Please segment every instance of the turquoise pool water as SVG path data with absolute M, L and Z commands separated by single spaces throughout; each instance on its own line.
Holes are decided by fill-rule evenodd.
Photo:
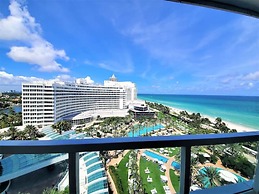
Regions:
M 148 150 L 147 149 L 144 153 L 148 156 L 152 158 L 156 159 L 165 163 L 169 160 L 168 159 L 160 155 L 155 153 Z
M 128 134 L 128 137 L 136 137 L 144 135 L 147 133 L 151 132 L 152 131 L 158 130 L 162 128 L 164 128 L 164 126 L 160 124 L 157 125 L 148 127 L 142 127 L 134 131 L 134 134 L 131 130 Z
M 209 181 L 208 177 L 206 177 L 202 180 L 205 187 L 206 188 L 208 188 L 210 184 Z M 237 178 L 237 182 L 242 182 L 246 181 L 244 178 L 234 173 L 230 172 L 232 174 L 236 176 Z M 200 173 L 205 174 L 204 168 L 203 168 L 199 170 Z M 222 170 L 227 171 L 227 170 L 219 168 L 216 168 L 217 172 L 218 171 Z
M 180 171 L 180 164 L 178 162 L 174 161 L 173 161 L 171 165 L 173 167 L 175 167 L 173 168 L 179 171 Z

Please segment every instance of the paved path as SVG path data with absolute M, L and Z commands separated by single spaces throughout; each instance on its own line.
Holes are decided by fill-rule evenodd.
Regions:
M 173 156 L 172 158 L 171 156 L 165 165 L 166 167 L 165 176 L 168 177 L 168 181 L 169 180 L 167 184 L 168 184 L 168 186 L 170 189 L 171 193 L 176 193 L 176 192 L 172 184 L 172 180 L 170 178 L 170 173 L 171 165 L 174 160 Z

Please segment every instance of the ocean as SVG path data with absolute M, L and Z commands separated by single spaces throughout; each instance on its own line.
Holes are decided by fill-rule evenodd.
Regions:
M 223 120 L 247 127 L 252 128 L 259 130 L 259 96 L 254 97 L 250 96 L 224 96 L 202 95 L 175 95 L 153 94 L 138 94 L 138 99 L 147 101 L 160 103 L 169 106 L 185 110 L 191 112 L 199 113 L 205 115 L 216 118 L 217 117 L 221 117 Z

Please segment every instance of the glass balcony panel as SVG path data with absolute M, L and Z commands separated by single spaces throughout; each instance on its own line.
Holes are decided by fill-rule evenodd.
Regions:
M 175 193 L 179 191 L 179 181 L 183 178 L 180 176 L 181 170 L 181 165 L 185 163 L 184 157 L 181 159 L 182 150 L 187 150 L 190 145 L 196 145 L 203 141 L 207 140 L 203 137 L 211 138 L 211 136 L 196 136 L 186 135 L 188 136 L 166 137 L 146 137 L 134 139 L 130 138 L 126 138 L 116 139 L 112 138 L 106 139 L 91 139 L 95 141 L 63 141 L 65 145 L 53 143 L 53 148 L 60 150 L 66 150 L 70 154 L 53 154 L 49 153 L 43 154 L 23 154 L 9 155 L 17 159 L 10 162 L 6 162 L 7 155 L 0 161 L 3 168 L 2 175 L 9 171 L 13 172 L 11 166 L 23 169 L 31 165 L 33 161 L 38 165 L 43 162 L 50 161 L 56 160 L 54 159 L 66 155 L 65 162 L 69 156 L 75 154 L 75 150 L 89 149 L 98 151 L 79 152 L 79 179 L 72 179 L 72 184 L 79 184 L 80 192 L 84 189 L 89 193 L 99 192 L 108 193 L 110 187 L 112 191 L 115 187 L 117 190 L 122 189 L 123 193 L 129 193 L 132 191 L 138 191 L 150 193 Z M 216 156 L 221 159 L 227 154 L 226 161 L 235 154 L 242 154 L 246 158 L 249 156 L 254 158 L 252 149 L 258 146 L 250 143 L 247 150 L 247 144 L 237 144 L 209 146 L 192 146 L 191 163 L 190 167 L 192 172 L 200 172 L 201 168 L 210 163 L 216 164 L 212 156 Z M 54 181 L 44 187 L 43 189 L 54 187 L 63 190 L 67 188 L 69 184 L 69 178 L 68 169 L 65 168 L 62 175 Z M 109 148 L 119 149 L 118 144 L 125 148 L 127 146 L 132 147 L 131 142 L 138 150 L 127 150 L 99 151 L 108 147 Z M 145 147 L 150 147 L 160 145 L 166 146 L 168 144 L 179 145 L 183 148 L 175 147 L 149 148 L 139 149 Z M 199 163 L 205 163 L 203 165 L 199 164 L 197 170 L 193 164 L 193 159 L 195 155 L 199 156 Z M 197 182 L 196 176 L 192 174 L 191 179 L 191 187 L 194 184 L 200 185 Z M 32 184 L 34 180 L 25 178 L 28 188 L 32 189 Z M 46 147 L 47 152 L 53 152 L 47 144 L 42 146 Z M 216 187 L 209 192 L 218 188 L 223 190 L 228 187 Z M 242 171 L 232 173 L 243 176 Z M 211 155 L 206 164 L 206 154 Z M 5 143 L 2 143 L 3 147 L 3 151 L 7 149 Z M 246 136 L 247 139 L 255 137 L 254 136 Z M 28 152 L 22 149 L 18 152 Z M 39 177 L 42 174 L 35 171 Z M 31 192 L 26 190 L 21 190 L 21 192 Z M 38 147 L 39 151 L 42 151 L 42 147 Z M 253 183 L 248 183 L 250 188 Z M 68 137 L 74 137 L 75 133 Z M 19 146 L 23 144 L 21 140 Z M 107 146 L 102 146 L 104 142 Z M 230 170 L 229 165 L 226 170 Z M 154 142 L 151 145 L 149 141 Z M 248 178 L 254 178 L 253 175 Z M 17 145 L 13 146 L 18 149 Z M 73 151 L 71 153 L 70 146 Z M 13 179 L 14 183 L 17 179 Z M 235 187 L 236 190 L 240 187 Z M 205 188 L 203 191 L 207 192 Z M 114 186 L 111 185 L 115 182 Z
M 41 193 L 47 188 L 51 188 L 56 187 L 59 182 L 63 177 L 66 173 L 68 169 L 67 154 L 55 153 L 57 154 L 4 154 L 2 159 L 0 160 L 1 166 L 0 187 L 3 192 L 7 186 L 8 188 L 8 193 Z M 11 181 L 9 186 L 9 180 Z

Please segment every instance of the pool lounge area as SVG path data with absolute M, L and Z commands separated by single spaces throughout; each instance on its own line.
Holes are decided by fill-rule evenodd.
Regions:
M 159 124 L 157 125 L 156 125 L 148 127 L 141 127 L 133 132 L 131 130 L 128 134 L 128 137 L 136 137 L 146 135 L 144 134 L 148 133 L 164 128 L 164 126 L 160 124 Z M 135 125 L 134 127 L 136 127 Z
M 164 163 L 165 163 L 169 160 L 168 159 L 154 152 L 152 152 L 148 150 L 144 151 L 144 153 L 145 155 L 150 157 L 154 159 L 155 160 L 160 161 Z
M 219 177 L 220 175 L 221 179 L 229 183 L 237 183 L 247 181 L 244 178 L 234 173 L 233 173 L 221 168 L 216 168 L 216 171 L 219 172 Z M 205 188 L 209 188 L 210 182 L 209 183 L 209 178 L 207 178 L 205 177 L 202 181 L 205 187 Z M 206 174 L 205 169 L 204 167 L 199 170 L 199 173 L 204 174 Z

